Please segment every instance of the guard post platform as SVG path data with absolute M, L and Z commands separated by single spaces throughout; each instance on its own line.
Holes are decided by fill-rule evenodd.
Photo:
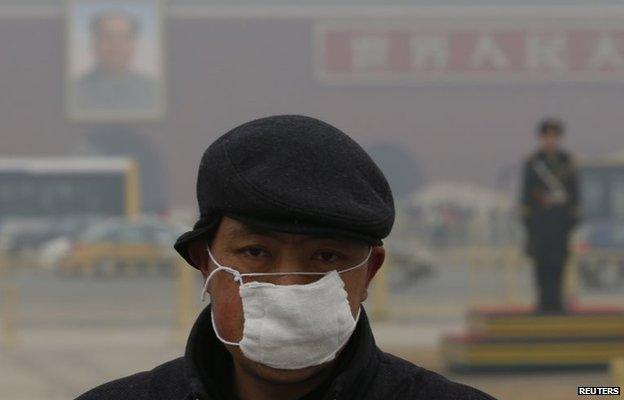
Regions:
M 607 368 L 613 359 L 624 357 L 624 308 L 614 307 L 573 307 L 565 314 L 534 314 L 530 308 L 514 307 L 476 308 L 467 314 L 468 329 L 466 333 L 443 336 L 441 343 L 441 355 L 448 369 L 455 372 L 486 372 L 583 369 L 598 369 Z

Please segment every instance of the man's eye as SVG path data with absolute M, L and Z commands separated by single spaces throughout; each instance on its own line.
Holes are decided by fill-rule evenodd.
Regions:
M 246 255 L 256 258 L 257 257 L 265 257 L 268 253 L 263 249 L 259 247 L 250 247 L 243 249 L 243 253 Z
M 324 262 L 332 263 L 333 262 L 337 261 L 340 257 L 335 253 L 327 251 L 322 251 L 317 253 L 315 258 Z

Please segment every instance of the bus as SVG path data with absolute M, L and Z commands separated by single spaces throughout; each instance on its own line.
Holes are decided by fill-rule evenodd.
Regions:
M 117 217 L 134 217 L 140 214 L 140 198 L 139 171 L 136 162 L 129 158 L 115 157 L 0 157 L 0 251 L 6 257 L 15 259 L 36 252 L 38 248 L 51 238 L 76 231 L 88 221 Z
M 127 158 L 82 157 L 40 158 L 0 157 L 0 223 L 6 218 L 37 218 L 90 215 L 97 216 L 134 216 L 140 213 L 140 201 L 138 169 L 134 161 Z

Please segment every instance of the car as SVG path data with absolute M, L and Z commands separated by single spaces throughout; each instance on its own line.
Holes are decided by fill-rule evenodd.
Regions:
M 35 254 L 39 245 L 50 238 L 53 225 L 51 221 L 33 218 L 25 219 L 16 219 L 4 220 L 0 231 L 0 248 L 9 258 L 19 258 L 29 256 Z
M 435 273 L 438 263 L 433 255 L 429 252 L 425 246 L 415 241 L 408 243 L 399 243 L 395 242 L 387 244 L 389 257 L 393 266 L 395 273 L 392 283 L 397 289 L 403 289 L 420 282 L 430 277 Z
M 624 223 L 604 222 L 585 223 L 576 235 L 574 241 L 574 246 L 577 257 L 578 272 L 581 280 L 588 288 L 617 288 L 624 285 Z
M 13 265 L 40 267 L 38 262 L 41 251 L 51 241 L 60 238 L 72 238 L 82 232 L 85 227 L 92 225 L 100 219 L 95 217 L 81 216 L 73 217 L 51 218 L 27 218 L 17 217 L 4 219 L 0 228 L 0 252 L 11 261 Z
M 42 245 L 38 254 L 38 265 L 44 270 L 53 270 L 57 269 L 60 262 L 69 252 L 72 246 L 72 242 L 68 236 L 61 236 L 50 240 Z
M 179 259 L 172 246 L 178 236 L 185 230 L 158 218 L 140 218 L 138 219 L 120 219 L 108 220 L 94 226 L 87 230 L 76 240 L 72 242 L 71 246 L 60 259 L 58 269 L 63 275 L 105 277 L 143 275 L 147 274 L 169 276 L 173 274 L 175 264 Z M 56 246 L 63 247 L 62 243 Z

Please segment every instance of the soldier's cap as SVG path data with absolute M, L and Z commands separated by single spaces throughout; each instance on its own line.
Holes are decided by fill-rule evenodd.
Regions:
M 215 231 L 222 217 L 226 216 L 262 229 L 281 232 L 322 236 L 334 236 L 360 240 L 375 246 L 382 245 L 382 240 L 390 233 L 395 217 L 393 197 L 386 178 L 368 154 L 352 139 L 334 126 L 314 118 L 297 115 L 282 115 L 258 119 L 236 127 L 214 141 L 204 153 L 200 162 L 196 188 L 200 217 L 192 230 L 181 235 L 173 246 L 189 264 L 194 265 L 187 251 L 188 245 L 197 240 L 208 240 Z
M 560 134 L 565 134 L 565 126 L 562 120 L 552 117 L 548 117 L 541 120 L 538 125 L 537 130 L 539 135 L 543 135 L 547 132 L 554 131 Z

